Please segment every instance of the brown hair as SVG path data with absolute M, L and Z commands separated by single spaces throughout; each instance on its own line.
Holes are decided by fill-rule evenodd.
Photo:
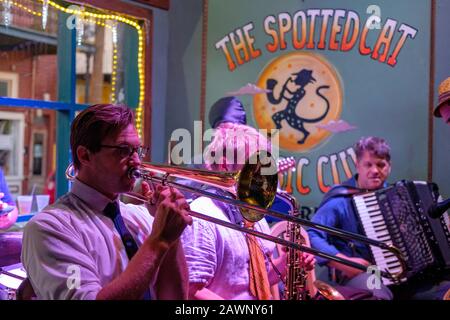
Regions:
M 76 151 L 79 146 L 83 146 L 92 152 L 98 152 L 105 137 L 113 135 L 117 135 L 120 131 L 124 130 L 127 126 L 134 123 L 134 115 L 131 109 L 123 105 L 101 104 L 96 104 L 87 108 L 77 115 L 71 126 L 71 133 L 70 140 L 73 162 L 76 169 L 79 169 L 80 163 Z
M 363 137 L 356 143 L 354 147 L 357 159 L 357 161 L 361 159 L 365 151 L 366 151 L 375 156 L 387 160 L 389 163 L 391 158 L 390 151 L 390 147 L 384 139 L 377 137 L 370 136 L 368 137 Z

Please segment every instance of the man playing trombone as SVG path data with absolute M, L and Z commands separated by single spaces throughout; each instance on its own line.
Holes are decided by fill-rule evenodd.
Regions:
M 94 105 L 81 112 L 72 123 L 70 140 L 74 165 L 77 175 L 73 182 L 72 189 L 55 203 L 36 215 L 26 226 L 23 239 L 22 262 L 38 299 L 183 299 L 187 297 L 186 279 L 187 269 L 179 236 L 192 219 L 187 213 L 188 204 L 178 190 L 166 187 L 158 187 L 152 195 L 147 184 L 143 182 L 143 194 L 148 196 L 153 204 L 147 207 L 121 203 L 118 198 L 121 193 L 130 192 L 136 180 L 129 173 L 131 169 L 138 167 L 147 149 L 142 147 L 136 130 L 132 111 L 125 106 L 107 105 Z

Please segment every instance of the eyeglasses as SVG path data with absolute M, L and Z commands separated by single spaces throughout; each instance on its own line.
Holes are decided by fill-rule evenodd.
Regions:
M 143 158 L 149 153 L 149 149 L 148 147 L 140 146 L 136 147 L 128 145 L 100 145 L 101 148 L 108 148 L 117 149 L 118 153 L 121 158 L 131 157 L 135 152 L 138 154 L 139 158 Z

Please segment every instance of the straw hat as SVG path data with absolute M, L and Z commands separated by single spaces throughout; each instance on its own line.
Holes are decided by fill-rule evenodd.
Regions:
M 450 100 L 450 77 L 449 77 L 443 81 L 439 86 L 438 92 L 439 94 L 438 100 L 438 104 L 435 110 L 434 109 L 434 114 L 436 117 L 440 117 L 444 116 L 446 121 L 450 121 L 449 108 L 450 110 L 450 105 L 446 103 Z

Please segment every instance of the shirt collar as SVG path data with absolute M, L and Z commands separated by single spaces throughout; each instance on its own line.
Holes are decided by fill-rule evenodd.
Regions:
M 75 179 L 72 185 L 71 193 L 72 193 L 76 196 L 82 200 L 95 210 L 101 212 L 102 212 L 108 203 L 112 202 L 110 198 L 106 197 L 106 196 L 95 189 L 91 187 L 77 179 Z M 118 202 L 118 197 L 113 201 Z

